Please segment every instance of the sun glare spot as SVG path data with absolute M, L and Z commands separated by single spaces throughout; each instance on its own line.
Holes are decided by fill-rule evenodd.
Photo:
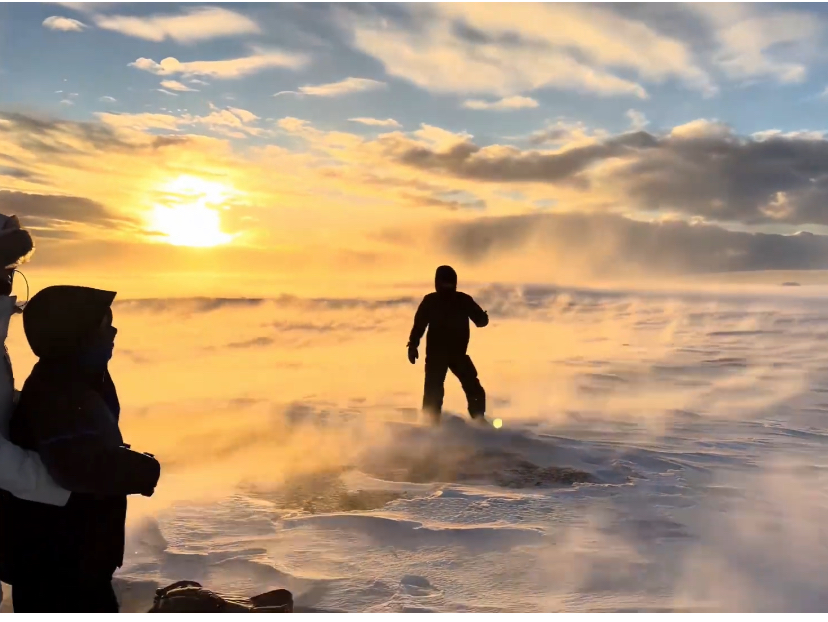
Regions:
M 149 216 L 153 229 L 164 235 L 164 241 L 175 246 L 204 247 L 218 246 L 229 242 L 236 236 L 222 231 L 219 209 L 226 208 L 226 202 L 237 194 L 235 190 L 221 183 L 209 181 L 194 176 L 184 175 L 157 188 L 164 198 L 162 202 L 157 203 Z

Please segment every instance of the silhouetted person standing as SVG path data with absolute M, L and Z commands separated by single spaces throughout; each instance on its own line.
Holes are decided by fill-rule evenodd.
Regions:
M 424 332 L 428 328 L 426 351 L 423 411 L 431 415 L 435 422 L 440 418 L 444 394 L 444 382 L 449 369 L 459 379 L 467 398 L 469 415 L 473 418 L 483 418 L 486 408 L 485 392 L 479 381 L 476 368 L 467 353 L 470 334 L 469 319 L 478 327 L 485 327 L 488 323 L 488 314 L 467 294 L 457 291 L 457 273 L 449 266 L 439 266 L 435 275 L 435 291 L 425 296 L 416 313 L 408 344 L 408 358 L 413 365 L 418 357 L 418 347 Z
M 65 506 L 48 505 L 0 493 L 0 511 L 5 513 L 2 551 L 9 561 L 4 578 L 12 583 L 14 612 L 44 612 L 115 613 L 120 608 L 111 584 L 114 571 L 123 564 L 127 495 L 152 496 L 160 475 L 160 465 L 153 456 L 132 451 L 124 443 L 119 426 L 120 402 L 108 368 L 118 330 L 112 325 L 114 292 L 71 286 L 51 286 L 34 295 L 23 311 L 24 331 L 32 351 L 39 359 L 22 388 L 20 400 L 10 422 L 10 441 L 25 449 L 37 451 L 51 478 L 71 493 Z

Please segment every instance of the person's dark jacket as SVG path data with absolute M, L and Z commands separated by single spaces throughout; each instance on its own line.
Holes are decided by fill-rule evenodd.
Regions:
M 62 287 L 47 288 L 31 299 L 24 312 L 24 328 L 31 348 L 40 359 L 22 388 L 19 403 L 10 423 L 10 440 L 21 447 L 37 451 L 52 478 L 71 493 L 68 503 L 62 507 L 22 500 L 4 492 L 0 498 L 0 519 L 4 524 L 0 560 L 5 581 L 56 573 L 78 573 L 85 577 L 109 577 L 123 562 L 127 494 L 152 494 L 160 474 L 159 463 L 150 456 L 132 451 L 125 446 L 119 428 L 120 405 L 115 387 L 107 367 L 84 362 L 83 349 L 85 341 L 107 315 L 115 294 L 86 288 Z
M 417 348 L 427 327 L 426 355 L 461 356 L 466 354 L 470 336 L 469 319 L 478 327 L 485 327 L 489 321 L 487 313 L 478 305 L 470 295 L 454 290 L 443 290 L 430 293 L 424 297 L 416 312 L 408 344 L 409 348 Z

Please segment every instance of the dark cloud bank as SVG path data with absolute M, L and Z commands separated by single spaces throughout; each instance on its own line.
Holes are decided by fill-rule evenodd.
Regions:
M 389 154 L 397 161 L 412 167 L 475 181 L 509 183 L 531 182 L 564 185 L 590 190 L 598 179 L 616 195 L 612 200 L 617 207 L 656 211 L 673 211 L 722 223 L 738 222 L 750 225 L 773 223 L 791 225 L 828 224 L 828 140 L 812 134 L 788 135 L 769 133 L 756 137 L 738 137 L 727 126 L 699 120 L 663 136 L 639 130 L 602 141 L 557 152 L 547 152 L 507 147 L 488 152 L 468 139 L 442 151 L 416 146 L 389 142 Z M 616 164 L 612 169 L 595 173 L 594 167 L 611 160 Z
M 574 214 L 559 215 L 538 214 L 533 215 L 482 219 L 445 228 L 441 242 L 451 253 L 471 264 L 496 260 L 506 254 L 519 253 L 530 245 L 548 250 L 556 262 L 579 263 L 590 266 L 593 272 L 610 276 L 622 276 L 625 270 L 637 270 L 655 275 L 695 274 L 740 271 L 777 270 L 807 270 L 828 269 L 828 237 L 805 232 L 794 235 L 764 234 L 731 231 L 714 225 L 694 225 L 678 221 L 655 223 L 635 221 L 618 216 L 601 214 L 594 215 Z

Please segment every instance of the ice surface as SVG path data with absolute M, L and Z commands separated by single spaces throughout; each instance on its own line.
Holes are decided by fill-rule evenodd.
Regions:
M 409 367 L 397 342 L 408 332 L 412 309 L 401 305 L 326 306 L 321 322 L 335 325 L 340 313 L 360 314 L 361 334 L 286 329 L 286 301 L 248 308 L 208 310 L 179 350 L 163 348 L 176 314 L 162 309 L 154 319 L 125 307 L 119 311 L 126 323 L 157 322 L 158 337 L 146 336 L 142 358 L 158 364 L 122 363 L 129 436 L 158 449 L 167 466 L 156 506 L 140 500 L 132 503 L 127 560 L 119 575 L 119 588 L 136 609 L 152 585 L 191 578 L 214 590 L 252 594 L 282 586 L 294 591 L 297 606 L 346 611 L 578 611 L 680 610 L 815 611 L 827 609 L 828 519 L 828 297 L 796 287 L 798 295 L 672 295 L 492 288 L 476 294 L 493 316 L 490 328 L 473 332 L 471 351 L 503 429 L 480 428 L 465 421 L 462 396 L 451 377 L 447 380 L 446 420 L 439 430 L 422 426 L 411 409 L 418 406 L 422 367 Z M 205 369 L 245 369 L 232 396 L 221 394 L 219 383 L 206 378 L 198 390 L 188 383 L 213 372 L 187 370 L 200 339 L 213 339 L 203 350 Z M 163 397 L 145 398 L 138 375 L 143 379 L 170 374 L 192 402 L 180 401 L 172 380 Z M 279 325 L 270 349 L 221 350 L 221 343 L 252 343 L 258 330 Z M 227 407 L 210 420 L 196 405 L 226 398 Z M 220 331 L 210 332 L 206 314 L 215 315 Z

